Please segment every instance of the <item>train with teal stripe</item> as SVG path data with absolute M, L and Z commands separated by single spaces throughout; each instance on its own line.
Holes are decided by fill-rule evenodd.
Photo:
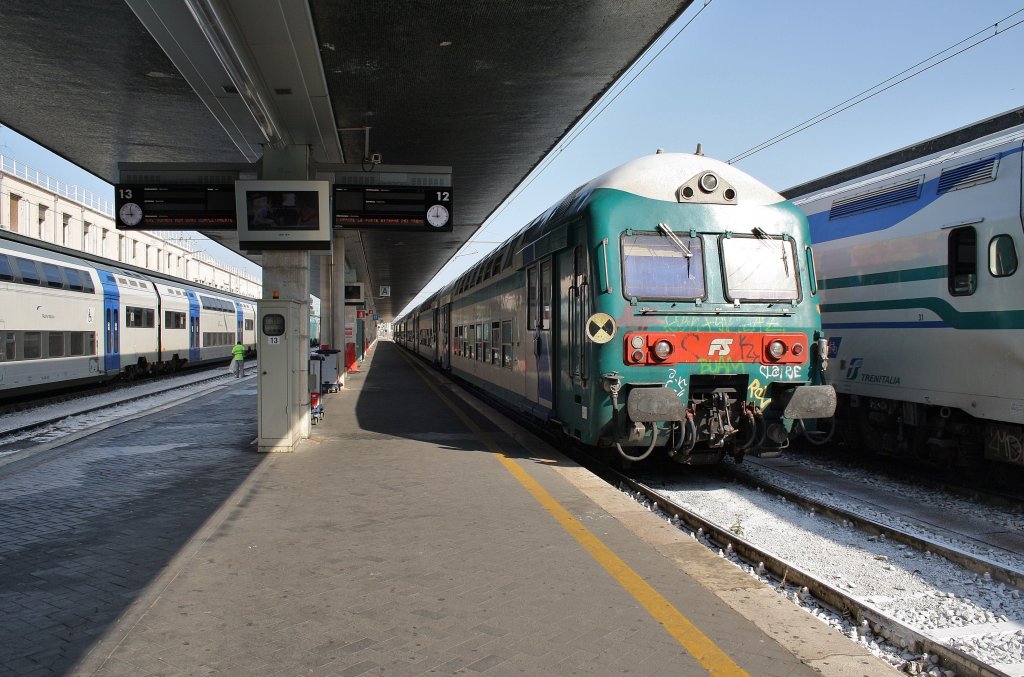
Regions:
M 631 161 L 579 187 L 527 225 L 465 273 L 395 322 L 394 340 L 434 364 L 583 445 L 630 463 L 647 459 L 657 452 L 685 464 L 718 463 L 728 456 L 739 462 L 745 454 L 777 454 L 816 419 L 830 417 L 836 402 L 833 388 L 822 383 L 826 360 L 807 222 L 803 214 L 777 193 L 736 168 L 697 153 L 660 153 Z
M 1024 272 L 1019 265 L 1024 245 L 1022 210 L 1022 152 L 1024 145 L 1024 107 L 936 137 L 783 192 L 808 215 L 817 258 L 824 328 L 830 337 L 828 379 L 839 393 L 839 428 L 846 440 L 875 452 L 902 454 L 947 467 L 970 467 L 993 461 L 1024 466 Z

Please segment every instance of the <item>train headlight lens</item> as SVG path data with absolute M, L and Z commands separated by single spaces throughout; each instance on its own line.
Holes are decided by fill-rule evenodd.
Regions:
M 643 351 L 639 350 L 634 350 L 631 355 L 632 361 L 636 363 L 640 363 L 644 361 L 644 355 Z
M 636 335 L 632 337 L 630 343 L 631 347 L 635 349 L 641 349 L 645 346 L 645 341 L 644 336 Z
M 711 172 L 707 172 L 700 177 L 699 184 L 701 190 L 707 193 L 711 193 L 715 191 L 719 184 L 718 176 Z
M 797 343 L 792 346 L 791 352 L 794 356 L 798 356 L 802 354 L 803 348 L 802 344 Z
M 672 351 L 672 346 L 670 342 L 666 340 L 660 340 L 653 346 L 653 352 L 658 359 L 665 360 Z
M 773 359 L 780 359 L 786 352 L 786 344 L 780 340 L 772 340 L 768 346 L 768 354 Z

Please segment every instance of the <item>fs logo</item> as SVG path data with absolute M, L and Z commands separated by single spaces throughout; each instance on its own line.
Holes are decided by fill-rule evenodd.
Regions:
M 857 377 L 863 362 L 863 358 L 852 358 L 846 373 L 846 380 L 855 380 Z
M 731 346 L 733 342 L 733 338 L 718 338 L 712 340 L 709 346 L 708 357 L 716 355 L 723 356 L 728 356 L 731 351 Z

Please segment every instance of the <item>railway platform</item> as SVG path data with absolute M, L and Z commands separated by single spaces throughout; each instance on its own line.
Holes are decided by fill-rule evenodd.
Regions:
M 389 343 L 380 343 L 341 392 L 325 398 L 326 418 L 294 454 L 255 453 L 255 379 L 247 378 L 178 406 L 152 412 L 0 466 L 0 630 L 4 675 L 417 675 L 421 674 L 552 675 L 892 675 L 895 671 L 541 442 Z

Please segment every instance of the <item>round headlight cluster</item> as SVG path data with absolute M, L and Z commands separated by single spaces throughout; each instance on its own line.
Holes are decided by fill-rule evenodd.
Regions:
M 718 188 L 719 180 L 715 174 L 711 172 L 705 172 L 700 178 L 698 183 L 701 190 L 707 193 L 712 193 Z
M 643 349 L 645 342 L 644 336 L 636 335 L 631 338 L 630 345 L 635 349 Z
M 791 349 L 791 353 L 795 356 L 799 356 L 803 351 L 803 345 L 799 343 L 795 343 Z
M 771 358 L 776 360 L 782 358 L 786 352 L 786 344 L 782 341 L 777 339 L 770 342 L 767 348 L 768 353 Z
M 653 352 L 658 359 L 663 360 L 667 358 L 672 351 L 672 344 L 668 341 L 664 339 L 657 341 L 653 347 Z
M 644 358 L 644 354 L 642 350 L 634 350 L 631 355 L 632 362 L 643 362 Z

